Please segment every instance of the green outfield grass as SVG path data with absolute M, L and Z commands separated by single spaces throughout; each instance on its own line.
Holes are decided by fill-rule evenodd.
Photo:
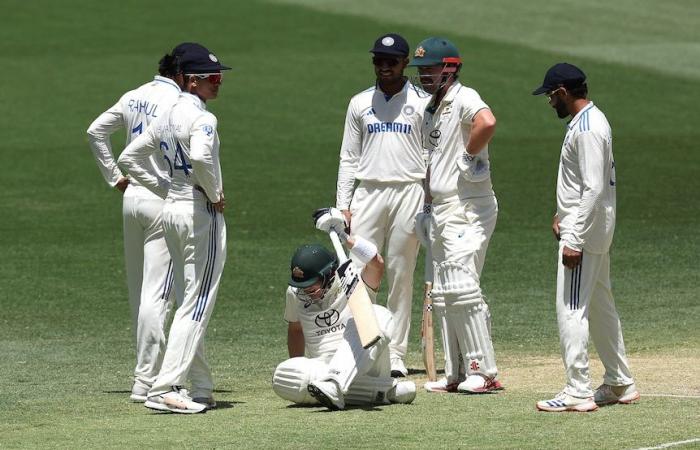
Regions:
M 698 284 L 700 165 L 697 102 L 700 97 L 698 46 L 699 7 L 692 1 L 648 2 L 585 3 L 505 0 L 489 9 L 447 0 L 434 8 L 418 2 L 313 2 L 308 0 L 269 2 L 152 2 L 30 1 L 7 0 L 3 3 L 0 62 L 6 85 L 0 90 L 2 187 L 0 191 L 0 300 L 0 447 L 150 448 L 638 448 L 700 437 L 700 346 Z M 290 255 L 300 243 L 324 240 L 311 226 L 310 211 L 334 202 L 338 153 L 348 99 L 374 82 L 368 51 L 376 36 L 397 30 L 414 44 L 432 34 L 451 38 L 464 53 L 463 81 L 480 92 L 500 121 L 491 149 L 494 183 L 500 205 L 499 222 L 491 243 L 482 282 L 493 312 L 494 339 L 506 392 L 478 397 L 418 394 L 416 403 L 329 413 L 321 408 L 294 408 L 276 397 L 269 386 L 273 368 L 286 357 L 286 325 L 281 316 Z M 120 196 L 103 184 L 84 137 L 88 124 L 126 91 L 153 77 L 158 59 L 176 43 L 188 40 L 201 41 L 234 69 L 226 75 L 220 95 L 209 107 L 218 116 L 227 199 L 228 259 L 207 340 L 220 409 L 196 416 L 157 414 L 128 402 L 134 356 L 122 253 Z M 591 96 L 612 122 L 618 181 L 618 224 L 612 256 L 613 287 L 632 365 L 644 400 L 636 406 L 605 408 L 591 415 L 536 413 L 533 403 L 558 391 L 563 382 L 554 309 L 555 243 L 549 231 L 563 125 L 543 99 L 529 95 L 550 65 L 563 59 L 581 66 L 588 73 Z M 424 380 L 418 348 L 419 315 L 415 314 L 407 364 L 420 387 Z M 416 274 L 414 312 L 420 311 L 421 272 Z M 574 11 L 577 25 L 568 26 L 565 11 Z

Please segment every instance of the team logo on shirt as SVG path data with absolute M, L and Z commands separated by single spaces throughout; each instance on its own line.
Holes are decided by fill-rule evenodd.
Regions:
M 403 108 L 403 112 L 406 116 L 410 116 L 411 115 L 415 112 L 415 108 L 411 105 L 405 105 Z
M 206 124 L 202 126 L 202 130 L 206 133 L 208 137 L 211 137 L 214 132 L 214 130 L 212 126 L 208 124 Z
M 440 140 L 441 136 L 441 131 L 438 129 L 433 129 L 429 134 L 429 140 L 430 144 L 434 147 L 438 147 L 439 145 Z
M 336 309 L 331 309 L 317 315 L 314 321 L 317 326 L 321 328 L 326 327 L 331 327 L 337 323 L 340 318 L 340 315 Z

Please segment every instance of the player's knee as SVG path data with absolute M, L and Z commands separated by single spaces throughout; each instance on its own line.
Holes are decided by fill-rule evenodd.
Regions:
M 272 382 L 273 391 L 280 397 L 291 402 L 299 404 L 312 404 L 316 402 L 314 398 L 308 393 L 307 387 L 315 370 L 311 359 L 301 357 L 289 359 L 279 364 L 275 370 Z

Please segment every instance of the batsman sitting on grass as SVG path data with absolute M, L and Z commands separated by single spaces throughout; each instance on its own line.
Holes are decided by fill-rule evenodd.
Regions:
M 346 404 L 359 405 L 401 403 L 411 403 L 417 394 L 413 381 L 399 381 L 391 377 L 389 344 L 393 329 L 392 315 L 385 307 L 373 305 L 382 338 L 368 349 L 362 346 L 355 321 L 351 314 L 343 278 L 346 266 L 340 265 L 337 257 L 320 245 L 312 244 L 298 248 L 291 259 L 291 276 L 286 295 L 285 319 L 288 323 L 288 349 L 290 358 L 277 366 L 273 376 L 273 390 L 282 398 L 298 404 L 321 404 L 333 410 L 344 409 Z M 384 269 L 384 263 L 374 244 L 359 236 L 348 237 L 342 232 L 347 225 L 340 210 L 333 208 L 320 210 L 314 215 L 316 228 L 326 232 L 338 232 L 350 250 L 352 258 L 360 261 L 364 266 L 361 277 L 371 297 L 376 297 Z M 346 264 L 354 264 L 351 259 Z
M 604 114 L 587 97 L 588 90 L 585 75 L 578 67 L 565 63 L 553 65 L 547 72 L 542 85 L 534 91 L 533 95 L 545 94 L 560 119 L 570 117 L 561 151 L 556 192 L 557 210 L 553 224 L 553 231 L 559 245 L 556 298 L 556 307 L 562 356 L 566 371 L 566 387 L 552 399 L 537 402 L 536 409 L 544 411 L 594 411 L 601 405 L 636 402 L 640 396 L 636 389 L 626 357 L 621 325 L 611 292 L 609 251 L 614 233 L 616 213 L 616 183 L 611 128 Z M 589 331 L 605 369 L 604 382 L 594 393 L 591 388 L 588 357 Z

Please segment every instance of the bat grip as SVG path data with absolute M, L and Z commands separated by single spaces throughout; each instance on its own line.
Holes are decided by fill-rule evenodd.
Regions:
M 340 265 L 348 259 L 344 249 L 337 232 L 332 229 L 329 232 L 329 236 L 332 242 L 333 246 L 338 258 Z

